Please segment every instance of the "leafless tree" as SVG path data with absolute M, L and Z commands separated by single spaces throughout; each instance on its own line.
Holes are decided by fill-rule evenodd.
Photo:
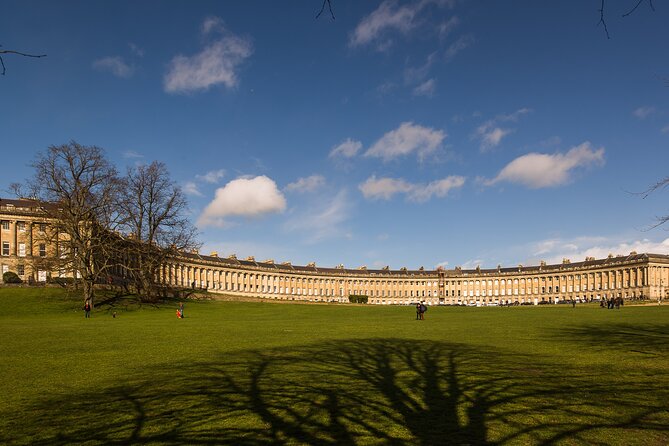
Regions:
M 182 251 L 190 250 L 197 247 L 196 231 L 187 217 L 187 202 L 180 187 L 173 182 L 166 167 L 163 163 L 155 161 L 150 164 L 129 168 L 126 175 L 122 180 L 122 187 L 119 199 L 122 231 L 126 234 L 127 264 L 127 271 L 135 284 L 140 297 L 151 300 L 156 298 L 157 285 L 161 285 L 160 281 L 161 277 L 160 269 L 165 263 L 166 259 Z
M 0 49 L 0 59 L 1 75 L 5 75 L 6 71 L 6 67 L 4 62 L 3 55 L 17 55 L 25 57 L 38 58 L 46 57 L 46 54 L 31 54 L 14 50 L 10 50 Z
M 119 182 L 116 169 L 107 160 L 102 149 L 95 146 L 83 146 L 72 140 L 69 144 L 49 147 L 45 152 L 38 154 L 32 166 L 35 170 L 33 177 L 27 181 L 27 197 L 37 200 L 50 220 L 47 234 L 57 251 L 51 260 L 51 269 L 64 269 L 72 272 L 83 284 L 84 300 L 93 303 L 94 284 L 105 279 L 115 264 L 118 237 L 114 230 L 119 218 L 115 203 L 119 188 Z M 15 185 L 15 191 L 22 192 Z

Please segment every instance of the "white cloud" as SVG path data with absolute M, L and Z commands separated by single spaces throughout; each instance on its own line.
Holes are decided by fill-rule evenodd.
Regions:
M 430 79 L 417 86 L 413 90 L 413 94 L 416 96 L 421 96 L 432 97 L 434 93 L 436 87 L 436 83 L 434 79 Z
M 338 145 L 333 147 L 329 153 L 329 157 L 337 157 L 350 158 L 355 156 L 359 152 L 362 147 L 362 142 L 349 138 L 345 140 L 345 141 Z
M 123 152 L 122 157 L 128 159 L 135 159 L 144 158 L 144 155 L 141 154 L 137 152 L 130 150 L 126 150 L 128 151 Z
M 241 65 L 254 51 L 250 40 L 225 32 L 224 36 L 207 45 L 202 51 L 192 56 L 177 55 L 171 60 L 168 72 L 164 78 L 164 90 L 169 93 L 186 93 L 201 90 L 206 90 L 212 86 L 220 84 L 224 85 L 228 88 L 234 88 L 239 84 L 238 72 Z M 202 31 L 206 34 L 217 28 L 223 33 L 225 31 L 219 19 L 208 17 L 203 24 Z
M 480 148 L 484 151 L 496 146 L 500 144 L 502 138 L 511 133 L 514 130 L 499 128 L 501 127 L 487 128 L 483 126 L 478 128 L 478 132 L 481 138 L 481 144 Z
M 409 194 L 409 197 L 412 201 L 423 202 L 427 201 L 433 197 L 443 198 L 453 189 L 461 188 L 465 182 L 465 178 L 461 176 L 449 176 L 449 177 L 431 182 L 426 185 L 416 184 L 413 189 Z
M 200 192 L 196 183 L 190 181 L 185 183 L 184 182 L 183 188 L 182 188 L 185 194 L 196 196 L 200 196 L 204 195 Z
M 525 107 L 517 110 L 516 111 L 506 115 L 498 115 L 495 119 L 498 121 L 506 121 L 517 122 L 519 119 L 521 117 L 532 112 L 532 109 Z
M 289 184 L 285 187 L 285 191 L 302 193 L 309 192 L 313 192 L 325 185 L 325 178 L 321 175 L 310 175 L 312 176 L 300 178 L 295 182 Z
M 388 200 L 397 194 L 405 194 L 408 200 L 416 202 L 424 202 L 429 200 L 433 197 L 444 197 L 448 194 L 450 190 L 462 187 L 465 182 L 465 178 L 460 176 L 451 176 L 425 184 L 416 184 L 407 182 L 403 179 L 387 178 L 377 178 L 374 175 L 358 186 L 365 198 L 374 200 L 381 199 Z
M 589 142 L 585 142 L 572 148 L 566 153 L 545 154 L 537 153 L 530 153 L 519 157 L 507 164 L 494 179 L 485 181 L 485 185 L 492 185 L 504 181 L 522 184 L 531 188 L 555 187 L 569 182 L 571 172 L 577 168 L 582 168 L 604 164 L 604 147 L 595 150 Z
M 517 122 L 520 117 L 531 112 L 531 109 L 527 108 L 521 108 L 512 113 L 505 115 L 499 115 L 494 118 L 487 121 L 478 127 L 475 133 L 475 138 L 481 139 L 480 150 L 484 152 L 499 145 L 504 137 L 514 132 L 514 129 L 503 128 L 497 125 L 500 122 Z
M 593 257 L 597 259 L 606 258 L 609 254 L 618 255 L 628 255 L 634 251 L 640 253 L 669 254 L 669 238 L 659 241 L 652 241 L 648 239 L 637 240 L 630 242 L 621 239 L 601 237 L 577 237 L 569 239 L 557 238 L 535 242 L 533 251 L 535 256 L 539 256 L 549 264 L 561 263 L 563 258 L 567 258 L 574 262 L 584 261 L 586 257 Z
M 388 81 L 376 87 L 375 91 L 379 96 L 383 96 L 389 93 L 394 89 L 398 86 L 397 85 L 390 81 Z
M 440 24 L 438 29 L 439 31 L 439 37 L 442 39 L 446 37 L 460 24 L 460 20 L 457 16 L 453 16 L 448 20 Z
M 412 122 L 404 122 L 396 129 L 385 134 L 368 149 L 365 154 L 366 157 L 376 157 L 388 161 L 401 156 L 409 155 L 415 152 L 421 160 L 438 149 L 447 135 L 444 131 L 421 126 L 417 125 Z
M 404 70 L 404 78 L 405 84 L 415 84 L 422 81 L 427 77 L 428 73 L 436 58 L 436 53 L 432 53 L 426 58 L 426 62 L 422 65 L 417 67 L 409 67 Z
M 210 171 L 202 175 L 196 175 L 196 179 L 212 184 L 218 183 L 220 179 L 224 177 L 226 172 L 223 168 L 218 170 Z
M 98 70 L 103 71 L 107 71 L 120 78 L 130 78 L 134 73 L 134 68 L 126 63 L 121 56 L 115 56 L 113 57 L 107 57 L 97 60 L 93 62 L 93 67 Z
M 402 5 L 399 5 L 396 0 L 384 0 L 379 7 L 367 16 L 363 18 L 349 37 L 349 46 L 354 47 L 363 46 L 375 42 L 377 43 L 376 48 L 381 51 L 385 50 L 392 44 L 392 40 L 386 36 L 392 32 L 400 32 L 406 35 L 421 23 L 418 17 L 422 10 L 431 4 L 435 4 L 439 6 L 448 6 L 453 7 L 455 2 L 452 0 L 421 0 Z
M 655 112 L 656 111 L 655 107 L 647 106 L 643 106 L 636 109 L 632 112 L 634 116 L 638 118 L 639 119 L 644 119 Z
M 203 22 L 201 29 L 201 34 L 206 35 L 214 31 L 225 32 L 225 28 L 223 20 L 221 18 L 214 16 L 207 16 Z
M 342 190 L 330 200 L 321 201 L 320 207 L 317 207 L 295 217 L 286 223 L 285 228 L 290 231 L 298 231 L 306 235 L 305 242 L 313 244 L 329 238 L 351 237 L 345 228 L 342 228 L 342 224 L 349 218 L 350 206 L 346 191 Z
M 207 206 L 198 220 L 198 224 L 202 226 L 223 226 L 227 224 L 226 218 L 230 216 L 257 217 L 266 214 L 283 212 L 286 207 L 286 200 L 274 181 L 266 176 L 259 176 L 250 178 L 245 177 L 236 179 L 229 182 L 223 187 L 217 189 L 214 200 Z
M 128 44 L 132 53 L 140 58 L 144 56 L 144 50 L 137 45 L 131 42 Z
M 469 270 L 474 269 L 479 266 L 483 265 L 483 259 L 470 259 L 459 266 L 464 270 Z
M 466 35 L 460 37 L 448 47 L 445 53 L 445 59 L 447 62 L 452 60 L 458 53 L 472 45 L 475 41 L 473 35 Z
M 370 199 L 382 199 L 389 200 L 394 195 L 398 193 L 409 193 L 412 189 L 412 184 L 409 183 L 402 179 L 386 178 L 376 178 L 376 176 L 372 176 L 363 183 L 359 185 L 359 188 L 365 198 Z

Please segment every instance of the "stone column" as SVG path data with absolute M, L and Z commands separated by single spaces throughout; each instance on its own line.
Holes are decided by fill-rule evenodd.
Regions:
M 18 236 L 17 221 L 13 219 L 10 223 L 10 230 L 12 233 L 12 238 L 13 240 L 10 253 L 11 255 L 16 256 L 18 255 L 17 247 L 18 243 Z

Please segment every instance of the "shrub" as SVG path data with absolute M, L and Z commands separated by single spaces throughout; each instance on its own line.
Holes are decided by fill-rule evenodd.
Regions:
M 3 282 L 9 284 L 18 284 L 22 283 L 22 281 L 20 277 L 15 273 L 10 271 L 8 271 L 3 274 Z
M 368 296 L 364 295 L 349 295 L 349 302 L 354 303 L 361 303 L 366 304 L 368 301 Z

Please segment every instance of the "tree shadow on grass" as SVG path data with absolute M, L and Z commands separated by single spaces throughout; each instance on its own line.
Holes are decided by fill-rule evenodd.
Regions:
M 657 358 L 664 357 L 666 362 L 669 351 L 669 324 L 645 324 L 641 326 L 625 323 L 616 323 L 604 325 L 582 325 L 562 328 L 556 331 L 555 336 L 562 338 L 572 338 L 575 345 L 584 346 L 621 353 L 630 352 Z M 669 369 L 669 364 L 665 364 Z
M 563 440 L 572 443 L 665 444 L 668 440 L 665 382 L 653 380 L 635 382 L 612 392 L 609 382 L 600 383 L 582 370 L 573 370 L 529 356 L 509 355 L 497 351 L 444 342 L 392 339 L 338 341 L 287 348 L 233 352 L 198 363 L 174 363 L 163 368 L 138 370 L 130 382 L 49 398 L 14 419 L 1 430 L 0 441 L 36 444 L 223 444 L 246 445 L 291 444 L 335 445 L 362 444 L 417 445 L 461 444 L 552 444 Z M 623 441 L 628 434 L 635 441 Z

